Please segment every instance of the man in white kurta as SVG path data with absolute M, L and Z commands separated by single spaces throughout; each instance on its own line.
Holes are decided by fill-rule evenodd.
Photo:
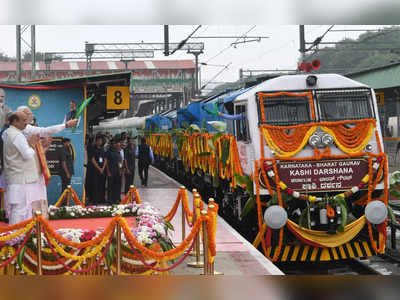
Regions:
M 33 115 L 29 107 L 25 106 L 21 106 L 16 110 L 24 113 L 27 121 L 27 125 L 23 132 L 23 133 L 27 139 L 34 135 L 38 135 L 41 137 L 47 138 L 54 134 L 58 133 L 66 128 L 71 128 L 77 125 L 77 119 L 70 120 L 65 123 L 47 127 L 37 127 L 30 125 L 33 119 Z M 32 202 L 36 201 L 45 200 L 47 201 L 47 193 L 46 186 L 43 174 L 36 153 L 35 157 L 38 176 L 38 181 L 36 182 L 35 193 L 31 195 L 27 204 L 26 211 L 26 219 L 32 218 Z
M 22 131 L 26 126 L 26 119 L 24 114 L 20 112 L 15 112 L 10 117 L 10 128 L 7 129 L 4 142 L 4 175 L 6 183 L 6 200 L 10 208 L 9 217 L 9 224 L 12 225 L 20 222 L 26 219 L 26 207 L 31 194 L 35 192 L 35 184 L 38 180 L 38 174 L 35 159 L 35 152 L 34 148 L 39 139 L 39 135 L 33 135 L 27 140 Z

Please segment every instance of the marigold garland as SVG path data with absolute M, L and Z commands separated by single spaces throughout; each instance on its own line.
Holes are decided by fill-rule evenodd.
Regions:
M 192 228 L 190 233 L 179 246 L 171 250 L 161 253 L 156 252 L 149 249 L 140 244 L 133 236 L 125 219 L 123 217 L 119 222 L 123 230 L 125 236 L 132 244 L 137 249 L 146 257 L 154 259 L 161 261 L 166 261 L 175 259 L 181 255 L 182 255 L 185 250 L 189 247 L 190 241 L 192 241 L 195 236 L 199 233 L 201 224 L 206 220 L 205 216 L 201 216 L 195 223 Z
M 38 216 L 39 219 L 44 228 L 49 234 L 50 236 L 55 238 L 58 241 L 62 243 L 71 247 L 80 249 L 91 246 L 96 246 L 99 242 L 103 240 L 105 236 L 109 235 L 110 233 L 114 228 L 119 217 L 117 216 L 110 220 L 110 222 L 108 225 L 100 235 L 93 239 L 88 241 L 78 243 L 76 242 L 71 241 L 56 233 L 50 226 L 50 225 L 47 220 L 42 217 L 43 216 Z
M 60 246 L 54 238 L 46 231 L 46 236 L 48 237 L 49 241 L 56 251 L 64 257 L 70 258 L 70 259 L 79 261 L 85 259 L 87 259 L 93 257 L 99 253 L 100 253 L 111 237 L 113 232 L 112 230 L 108 235 L 103 238 L 101 242 L 92 248 L 91 251 L 82 255 L 74 255 L 67 252 L 61 247 Z
M 8 235 L 0 236 L 0 242 L 3 242 L 14 238 L 25 233 L 31 229 L 35 224 L 35 221 L 32 221 L 32 218 L 31 221 L 31 222 L 25 225 L 26 226 L 17 231 L 13 233 Z
M 34 222 L 32 218 L 31 218 L 16 224 L 7 226 L 5 227 L 0 227 L 0 233 L 1 233 L 18 229 L 25 227 L 32 222 Z
M 219 137 L 213 142 L 213 135 L 206 133 L 196 133 L 192 134 L 182 133 L 180 137 L 182 144 L 178 150 L 178 154 L 181 159 L 186 171 L 190 171 L 193 175 L 197 169 L 199 169 L 206 173 L 211 174 L 213 177 L 218 176 L 224 179 L 230 180 L 231 187 L 235 188 L 237 184 L 234 174 L 235 173 L 243 175 L 237 148 L 236 139 L 231 135 L 226 134 Z M 157 139 L 163 139 L 168 140 L 168 148 L 173 148 L 173 140 L 171 137 L 167 138 L 162 138 L 162 136 L 170 136 L 167 134 L 152 134 L 148 139 L 150 146 L 157 146 L 159 142 Z M 225 162 L 222 162 L 222 143 L 229 143 L 229 153 Z M 166 158 L 170 157 L 170 152 L 160 151 L 156 153 Z M 211 149 L 209 143 L 213 144 L 216 150 Z
M 164 220 L 168 222 L 170 222 L 173 218 L 175 215 L 182 198 L 182 189 L 179 189 L 176 199 L 173 206 L 170 211 L 165 217 L 164 215 Z
M 264 97 L 267 98 L 272 98 L 277 96 L 284 95 L 296 97 L 307 97 L 310 106 L 311 114 L 312 119 L 315 120 L 315 115 L 314 104 L 312 94 L 311 92 L 305 92 L 299 93 L 287 92 L 267 93 L 258 92 L 259 99 L 259 103 L 261 111 L 261 117 L 263 122 L 266 122 L 264 103 Z
M 265 124 L 260 126 L 260 129 L 269 148 L 275 151 L 277 157 L 290 157 L 295 155 L 303 149 L 311 135 L 319 128 L 332 136 L 339 149 L 348 154 L 354 154 L 358 153 L 363 149 L 369 141 L 376 126 L 376 121 L 373 119 L 365 119 L 361 120 L 348 120 L 337 122 L 316 122 L 305 124 L 286 126 L 269 125 Z M 346 125 L 350 125 L 354 123 L 354 127 L 350 128 L 346 128 Z

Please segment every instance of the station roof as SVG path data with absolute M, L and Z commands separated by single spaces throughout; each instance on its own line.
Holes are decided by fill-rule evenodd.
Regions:
M 400 86 L 400 62 L 394 63 L 378 67 L 366 69 L 364 70 L 352 73 L 346 74 L 346 78 L 347 77 L 365 84 L 375 89 L 380 89 L 393 87 Z
M 129 84 L 131 76 L 131 72 L 121 72 L 117 73 L 100 74 L 80 76 L 76 77 L 72 77 L 57 79 L 42 80 L 26 82 L 18 83 L 12 82 L 0 82 L 0 86 L 12 85 L 13 86 L 38 86 L 43 85 L 60 86 L 80 86 L 85 84 L 89 85 L 94 84 L 98 85 L 103 83 L 120 82 L 126 82 L 126 84 Z
M 174 69 L 194 69 L 195 65 L 193 60 L 144 60 L 140 61 L 129 61 L 127 64 L 127 69 L 138 70 L 152 70 L 167 69 L 165 70 Z M 50 65 L 50 71 L 86 71 L 86 61 L 53 61 Z M 104 61 L 92 60 L 91 65 L 91 70 L 107 70 L 112 71 L 125 70 L 126 68 L 125 63 L 121 61 Z M 0 72 L 9 71 L 16 71 L 16 62 L 4 62 L 0 62 Z M 41 61 L 36 63 L 36 71 L 47 71 L 45 61 Z M 31 62 L 22 62 L 22 71 L 30 71 L 32 66 Z

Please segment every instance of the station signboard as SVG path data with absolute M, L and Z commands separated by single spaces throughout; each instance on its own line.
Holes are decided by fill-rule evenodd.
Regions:
M 346 190 L 358 185 L 366 174 L 368 174 L 368 161 L 365 159 L 345 159 L 341 160 L 311 161 L 304 161 L 300 162 L 296 161 L 280 162 L 278 165 L 278 172 L 280 180 L 295 191 L 319 192 L 338 191 Z
M 129 86 L 108 86 L 106 92 L 106 109 L 109 110 L 129 110 L 130 108 L 130 97 Z

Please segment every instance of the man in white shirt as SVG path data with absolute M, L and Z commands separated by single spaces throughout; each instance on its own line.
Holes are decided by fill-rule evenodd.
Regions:
M 6 132 L 4 143 L 4 173 L 6 184 L 6 200 L 10 208 L 9 223 L 11 225 L 18 223 L 26 219 L 26 209 L 30 195 L 35 189 L 34 185 L 38 180 L 38 174 L 36 169 L 35 154 L 35 146 L 39 139 L 39 135 L 33 135 L 27 140 L 22 132 L 26 126 L 26 116 L 21 112 L 15 112 L 9 117 L 10 125 Z
M 37 127 L 30 125 L 33 118 L 33 115 L 29 107 L 25 106 L 20 106 L 16 111 L 24 113 L 27 123 L 26 127 L 23 131 L 23 133 L 27 139 L 34 135 L 38 135 L 41 137 L 47 138 L 54 134 L 58 133 L 66 128 L 71 128 L 77 125 L 77 119 L 70 120 L 65 123 L 60 124 L 47 127 Z M 38 176 L 37 187 L 36 185 L 35 193 L 31 195 L 30 200 L 27 204 L 26 215 L 26 219 L 32 218 L 32 211 L 31 206 L 32 202 L 37 201 L 43 200 L 47 201 L 47 193 L 45 181 L 42 171 L 39 164 L 36 164 Z

